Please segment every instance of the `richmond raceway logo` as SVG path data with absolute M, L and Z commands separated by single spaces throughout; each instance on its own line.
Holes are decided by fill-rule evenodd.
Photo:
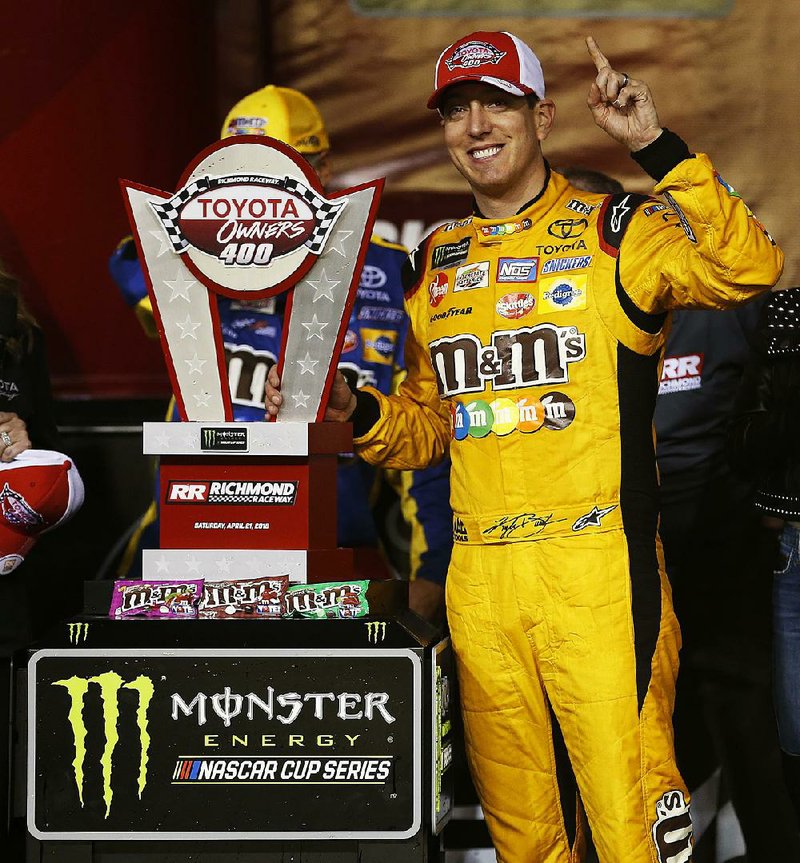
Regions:
M 665 793 L 656 804 L 656 820 L 652 829 L 653 838 L 658 854 L 659 863 L 686 863 L 691 859 L 693 842 L 692 826 L 688 803 L 682 791 L 676 790 Z
M 81 807 L 84 807 L 84 765 L 86 754 L 87 729 L 84 720 L 84 699 L 91 685 L 98 687 L 102 706 L 102 718 L 105 738 L 100 763 L 102 769 L 103 797 L 105 804 L 105 818 L 109 815 L 113 797 L 112 777 L 114 752 L 119 741 L 120 688 L 137 692 L 138 700 L 135 716 L 139 739 L 138 743 L 140 752 L 138 782 L 138 796 L 140 800 L 147 783 L 147 772 L 150 737 L 148 730 L 148 711 L 154 692 L 154 686 L 151 678 L 141 675 L 128 682 L 115 672 L 107 672 L 90 678 L 75 677 L 56 681 L 50 685 L 64 687 L 69 695 L 70 703 L 67 718 L 72 730 L 75 750 L 73 763 L 74 778 Z
M 585 337 L 575 326 L 559 327 L 549 323 L 543 323 L 533 327 L 495 332 L 490 345 L 484 346 L 475 335 L 469 334 L 441 338 L 429 344 L 431 361 L 436 374 L 440 396 L 447 397 L 463 393 L 483 391 L 489 384 L 495 390 L 565 383 L 569 380 L 568 365 L 586 358 Z
M 485 64 L 497 64 L 506 54 L 487 42 L 473 40 L 462 45 L 455 51 L 451 57 L 445 60 L 445 64 L 450 71 L 456 68 L 463 68 L 470 69 Z
M 298 481 L 246 481 L 170 480 L 166 496 L 166 504 L 217 504 L 248 505 L 257 504 L 290 506 L 295 504 L 298 488 Z
M 225 266 L 267 267 L 275 258 L 287 255 L 304 245 L 311 254 L 320 254 L 347 200 L 328 200 L 295 178 L 258 175 L 201 176 L 181 189 L 167 201 L 149 202 L 163 226 L 173 250 L 180 255 L 192 247 L 221 261 Z

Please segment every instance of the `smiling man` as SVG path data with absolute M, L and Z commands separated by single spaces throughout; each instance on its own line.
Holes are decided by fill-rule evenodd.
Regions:
M 658 487 L 651 420 L 670 309 L 688 307 L 723 308 L 741 303 L 771 286 L 780 276 L 784 256 L 741 199 L 718 177 L 706 155 L 692 155 L 680 137 L 661 127 L 648 86 L 612 68 L 593 40 L 586 40 L 596 71 L 587 99 L 593 119 L 655 179 L 663 200 L 632 194 L 583 193 L 550 169 L 540 150 L 553 125 L 555 106 L 547 97 L 540 63 L 530 48 L 513 34 L 478 31 L 449 46 L 439 58 L 429 107 L 439 110 L 449 155 L 475 194 L 474 215 L 436 229 L 411 256 L 406 275 L 406 304 L 413 330 L 406 344 L 407 378 L 395 397 L 367 388 L 352 393 L 339 378 L 331 395 L 327 419 L 354 422 L 356 450 L 369 462 L 407 469 L 427 465 L 450 448 L 454 547 L 447 583 L 448 617 L 457 660 L 470 765 L 497 852 L 502 863 L 565 863 L 576 858 L 572 819 L 565 817 L 554 750 L 563 738 L 602 863 L 687 863 L 692 857 L 692 833 L 687 789 L 675 765 L 671 719 L 680 638 L 658 536 Z M 266 410 L 275 416 L 282 402 L 277 374 L 270 372 Z

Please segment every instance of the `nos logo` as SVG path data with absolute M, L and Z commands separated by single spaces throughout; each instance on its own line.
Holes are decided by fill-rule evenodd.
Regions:
M 75 757 L 72 763 L 79 801 L 84 807 L 84 766 L 86 755 L 87 728 L 84 719 L 84 701 L 90 685 L 98 686 L 102 708 L 102 724 L 104 731 L 103 751 L 100 759 L 105 807 L 105 818 L 109 816 L 113 797 L 112 774 L 114 753 L 119 741 L 120 689 L 132 690 L 139 696 L 134 719 L 138 730 L 139 761 L 138 782 L 138 795 L 140 800 L 147 783 L 147 771 L 150 736 L 148 732 L 148 711 L 154 692 L 154 686 L 151 678 L 141 675 L 128 682 L 115 672 L 106 672 L 93 677 L 85 678 L 75 676 L 54 682 L 50 685 L 64 687 L 67 691 L 70 701 L 67 719 L 72 729 L 75 751 Z
M 494 332 L 490 346 L 484 346 L 472 333 L 438 339 L 429 345 L 431 360 L 437 379 L 440 396 L 447 397 L 462 393 L 481 392 L 489 385 L 495 390 L 566 383 L 569 379 L 568 365 L 586 358 L 585 336 L 573 326 L 560 327 L 549 323 L 543 323 L 532 327 Z
M 693 840 L 692 824 L 688 804 L 682 791 L 676 790 L 665 793 L 656 804 L 656 820 L 652 829 L 653 838 L 658 854 L 659 863 L 687 863 L 691 860 Z

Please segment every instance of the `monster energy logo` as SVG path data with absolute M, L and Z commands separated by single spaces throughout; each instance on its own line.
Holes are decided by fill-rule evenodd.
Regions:
M 386 631 L 386 622 L 382 621 L 373 621 L 366 623 L 369 642 L 377 644 L 385 639 Z
M 67 717 L 72 729 L 76 756 L 72 762 L 80 805 L 84 806 L 84 767 L 87 731 L 84 721 L 84 700 L 90 685 L 94 684 L 99 687 L 102 704 L 105 743 L 100 760 L 103 779 L 103 796 L 106 808 L 105 817 L 109 816 L 113 795 L 112 780 L 113 756 L 119 737 L 118 729 L 119 711 L 119 692 L 121 688 L 133 690 L 138 693 L 138 705 L 136 713 L 136 720 L 139 732 L 140 755 L 138 779 L 138 795 L 140 800 L 147 781 L 147 770 L 150 739 L 148 731 L 148 709 L 154 693 L 152 678 L 141 675 L 126 683 L 117 672 L 108 672 L 89 678 L 73 677 L 55 681 L 51 685 L 64 687 L 70 696 L 70 708 Z
M 89 626 L 88 622 L 68 623 L 69 637 L 70 643 L 76 645 L 82 642 L 85 642 L 88 636 L 88 630 Z
M 220 451 L 248 451 L 247 428 L 229 428 L 201 427 L 201 446 L 203 450 Z

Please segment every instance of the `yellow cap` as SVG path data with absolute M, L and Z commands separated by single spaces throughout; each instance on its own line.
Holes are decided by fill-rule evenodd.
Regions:
M 234 105 L 225 119 L 221 133 L 221 139 L 236 135 L 267 135 L 288 144 L 301 153 L 309 155 L 329 150 L 329 140 L 321 115 L 312 101 L 298 90 L 269 85 L 243 98 Z

